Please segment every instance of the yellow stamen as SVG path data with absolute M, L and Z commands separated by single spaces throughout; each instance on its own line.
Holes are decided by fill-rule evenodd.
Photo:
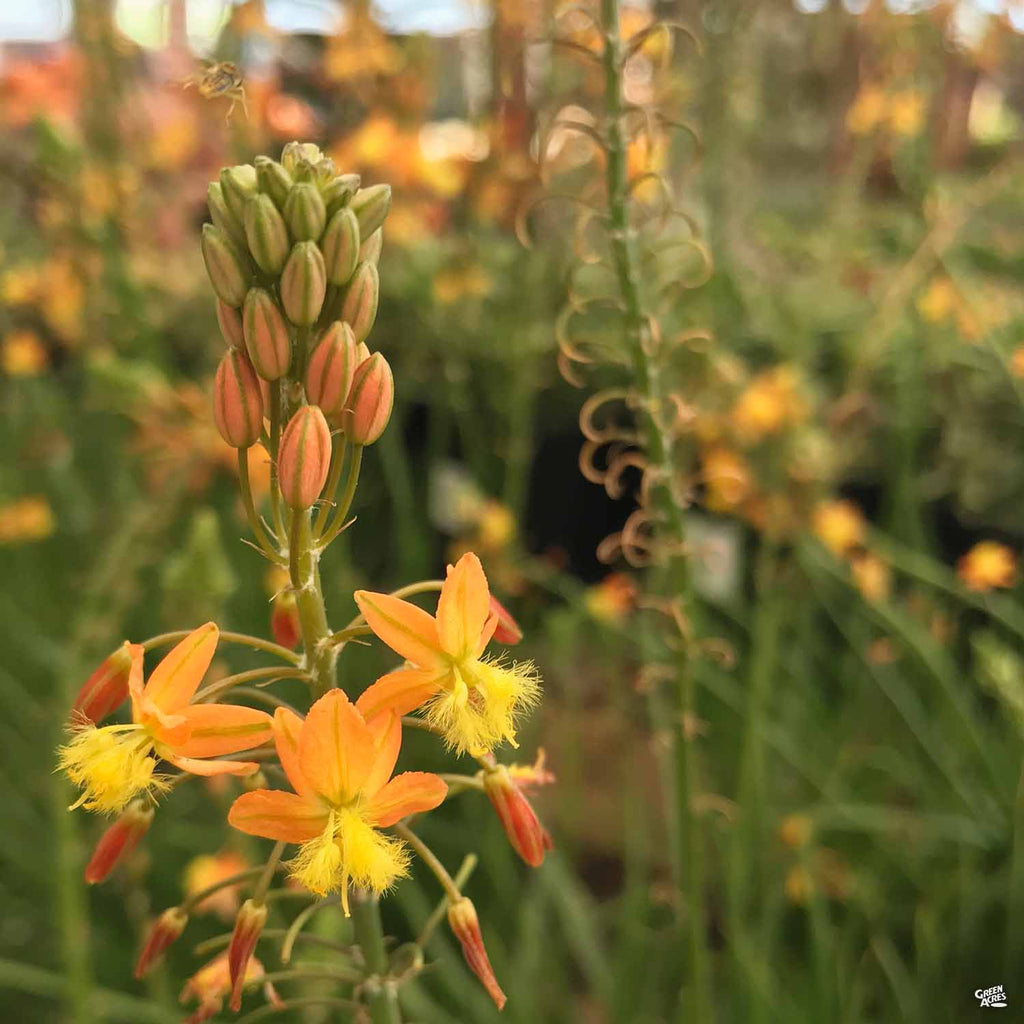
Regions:
M 332 812 L 328 825 L 320 836 L 301 845 L 298 855 L 289 865 L 291 876 L 306 888 L 322 897 L 339 887 L 342 859 L 341 849 L 335 838 L 337 827 L 336 817 Z
M 87 809 L 109 814 L 121 812 L 136 796 L 145 791 L 166 789 L 166 782 L 153 774 L 157 762 L 151 757 L 152 739 L 140 726 L 130 727 L 119 726 L 98 728 L 90 725 L 74 733 L 70 742 L 58 749 L 58 766 L 83 793 L 70 809 L 83 806 Z

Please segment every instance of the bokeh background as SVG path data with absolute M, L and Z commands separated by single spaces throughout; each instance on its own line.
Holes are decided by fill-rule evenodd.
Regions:
M 635 506 L 632 471 L 605 487 L 580 448 L 580 405 L 596 388 L 559 357 L 559 323 L 573 287 L 573 207 L 536 201 L 543 192 L 586 193 L 581 176 L 601 160 L 576 133 L 546 131 L 556 117 L 600 125 L 603 79 L 585 53 L 599 45 L 588 19 L 546 0 L 245 0 L 41 0 L 0 10 L 0 865 L 0 1003 L 7 1022 L 173 1021 L 180 982 L 200 965 L 191 947 L 230 926 L 232 900 L 205 908 L 154 979 L 133 983 L 130 966 L 147 917 L 257 854 L 220 824 L 232 791 L 178 793 L 131 862 L 103 887 L 87 891 L 80 874 L 101 824 L 65 810 L 69 793 L 51 770 L 71 699 L 90 669 L 117 643 L 215 618 L 226 628 L 266 633 L 272 584 L 244 536 L 231 453 L 213 429 L 208 390 L 222 346 L 198 248 L 207 184 L 221 168 L 299 139 L 319 142 L 341 168 L 393 186 L 374 343 L 393 364 L 398 390 L 392 425 L 366 459 L 353 529 L 324 565 L 328 609 L 345 622 L 355 587 L 384 588 L 435 575 L 463 549 L 476 549 L 545 679 L 545 701 L 522 735 L 524 761 L 542 746 L 558 781 L 535 798 L 557 847 L 536 872 L 518 863 L 487 803 L 464 796 L 424 823 L 425 835 L 453 869 L 469 848 L 481 855 L 470 885 L 512 1021 L 644 1024 L 685 1019 L 694 942 L 710 966 L 707 1021 L 969 1021 L 978 1010 L 974 990 L 1004 983 L 1014 1015 L 1024 1003 L 1023 611 L 1017 556 L 1024 538 L 1024 197 L 1024 5 L 1009 1 L 678 0 L 623 7 L 624 36 L 659 18 L 686 22 L 702 43 L 700 53 L 680 33 L 651 33 L 629 66 L 627 100 L 669 112 L 659 127 L 629 133 L 628 170 L 639 185 L 668 181 L 714 257 L 713 271 L 678 293 L 671 317 L 688 339 L 678 386 L 694 598 L 689 619 L 701 642 L 691 713 L 680 723 L 649 660 L 645 572 L 618 559 L 614 536 Z M 411 1021 L 498 1020 L 449 938 L 439 932 L 427 950 L 433 967 L 402 992 Z M 702 908 L 695 918 L 680 887 L 672 735 L 693 754 Z M 385 903 L 385 926 L 402 941 L 418 932 L 439 894 L 420 870 Z M 185 86 L 204 58 L 238 63 L 249 115 Z M 677 247 L 645 253 L 665 278 L 682 280 L 693 270 Z M 380 667 L 369 649 L 345 667 L 355 691 Z

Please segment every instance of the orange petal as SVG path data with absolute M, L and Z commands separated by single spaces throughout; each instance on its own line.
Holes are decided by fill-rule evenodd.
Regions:
M 391 711 L 400 716 L 418 708 L 441 688 L 436 672 L 419 669 L 399 669 L 381 677 L 361 694 L 356 703 L 357 708 L 367 721 L 386 711 Z
M 153 702 L 164 713 L 178 712 L 188 705 L 207 670 L 215 652 L 219 637 L 219 630 L 215 623 L 209 622 L 195 630 L 173 648 L 154 669 L 144 690 L 144 696 Z
M 474 659 L 479 659 L 487 646 L 493 637 L 501 621 L 497 613 L 492 612 L 487 619 L 479 636 L 475 650 L 471 653 Z
M 363 783 L 362 789 L 365 797 L 370 798 L 382 788 L 391 777 L 400 750 L 402 735 L 401 722 L 399 716 L 393 712 L 376 716 L 367 726 L 375 736 L 376 755 L 372 768 Z
M 243 833 L 294 843 L 304 842 L 315 838 L 323 832 L 328 822 L 328 813 L 318 805 L 297 795 L 286 792 L 261 789 L 243 794 L 235 800 L 228 813 L 228 823 Z
M 454 566 L 448 566 L 446 579 L 442 587 L 437 608 L 437 626 L 439 639 L 443 649 L 454 658 L 461 659 L 475 652 L 490 609 L 488 584 L 478 557 L 473 552 L 466 552 Z
M 310 788 L 301 770 L 299 759 L 299 739 L 304 719 L 288 709 L 279 707 L 274 711 L 273 728 L 276 749 L 281 765 L 294 790 L 301 795 L 310 792 Z
M 191 732 L 187 740 L 176 748 L 175 753 L 187 757 L 211 757 L 251 749 L 269 740 L 272 735 L 272 720 L 269 714 L 260 710 L 242 706 L 215 704 L 197 704 L 186 708 L 182 714 L 191 727 Z
M 249 761 L 244 762 L 231 760 L 198 759 L 170 753 L 162 753 L 164 759 L 185 771 L 199 776 L 210 777 L 225 774 L 232 774 L 240 776 L 246 776 L 254 774 L 260 767 L 258 763 Z
M 356 590 L 354 597 L 360 611 L 375 634 L 385 643 L 404 658 L 423 668 L 443 665 L 443 654 L 438 637 L 437 622 L 427 612 L 409 602 L 388 595 Z
M 411 814 L 430 810 L 438 806 L 446 797 L 448 786 L 437 774 L 422 772 L 407 772 L 396 776 L 375 795 L 366 808 L 367 817 L 377 827 L 386 827 Z
M 359 713 L 343 691 L 336 689 L 329 692 L 314 703 L 306 717 L 300 734 L 299 755 L 301 771 L 313 789 L 333 804 L 347 803 L 356 796 L 371 768 L 376 754 L 373 736 Z

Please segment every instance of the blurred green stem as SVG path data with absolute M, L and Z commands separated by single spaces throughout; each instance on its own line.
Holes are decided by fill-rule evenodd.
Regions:
M 240 491 L 245 508 L 250 527 L 260 547 L 269 559 L 277 564 L 284 565 L 284 558 L 271 542 L 264 529 L 259 515 L 255 507 L 249 476 L 247 450 L 239 448 L 237 453 L 237 457 Z
M 300 624 L 313 698 L 317 699 L 338 685 L 336 669 L 336 649 L 330 642 L 330 632 L 319 576 L 316 570 L 318 554 L 311 542 L 311 514 L 309 509 L 294 511 L 289 550 L 289 568 L 292 587 L 295 593 Z
M 379 911 L 379 901 L 375 895 L 361 890 L 354 890 L 351 895 L 351 917 L 357 944 L 361 947 L 367 970 L 371 976 L 364 984 L 363 990 L 370 1013 L 371 1024 L 402 1024 L 395 983 L 386 979 L 388 960 Z

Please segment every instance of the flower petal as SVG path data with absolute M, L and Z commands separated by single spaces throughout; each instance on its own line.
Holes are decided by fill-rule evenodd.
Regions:
M 288 779 L 296 793 L 303 794 L 311 792 L 310 786 L 302 773 L 299 758 L 299 738 L 301 734 L 303 718 L 286 708 L 278 707 L 275 711 L 273 722 L 273 730 L 276 748 L 281 765 Z
M 447 785 L 437 774 L 422 772 L 407 772 L 396 776 L 379 791 L 366 807 L 367 818 L 378 828 L 388 827 L 408 815 L 433 809 L 444 800 L 448 789 Z
M 191 727 L 191 732 L 187 740 L 176 747 L 175 753 L 187 757 L 212 757 L 253 748 L 269 740 L 272 735 L 272 719 L 266 712 L 243 706 L 217 704 L 198 704 L 187 707 L 181 714 Z
M 215 623 L 208 622 L 191 633 L 174 647 L 160 662 L 152 672 L 143 692 L 144 696 L 150 700 L 164 713 L 173 713 L 181 710 L 189 704 L 212 660 L 219 638 L 219 629 Z
M 158 751 L 165 760 L 187 772 L 200 776 L 209 777 L 225 774 L 232 774 L 240 776 L 246 776 L 254 774 L 260 767 L 258 763 L 249 761 L 244 762 L 231 760 L 201 759 L 181 756 L 171 753 Z
M 372 766 L 376 753 L 373 736 L 359 713 L 343 691 L 334 689 L 313 704 L 302 726 L 299 744 L 299 757 L 301 772 L 314 790 L 333 804 L 348 803 L 357 795 Z
M 244 833 L 292 843 L 306 842 L 319 836 L 327 826 L 329 816 L 325 810 L 313 802 L 288 792 L 262 789 L 243 794 L 235 800 L 228 813 L 228 822 L 235 828 Z
M 356 590 L 354 597 L 360 611 L 375 634 L 386 644 L 404 658 L 422 668 L 441 666 L 444 660 L 435 619 L 422 609 L 408 602 L 388 595 Z
M 419 669 L 399 669 L 381 677 L 361 694 L 356 703 L 356 707 L 367 721 L 386 711 L 391 711 L 400 716 L 418 708 L 440 689 L 440 681 L 436 672 Z
M 490 610 L 488 586 L 480 560 L 473 552 L 466 552 L 454 566 L 448 565 L 446 579 L 442 587 L 437 608 L 437 627 L 440 643 L 445 652 L 454 658 L 461 659 L 474 654 Z
M 393 712 L 376 716 L 368 725 L 375 736 L 376 756 L 370 771 L 363 783 L 362 790 L 365 797 L 370 798 L 382 788 L 391 777 L 401 747 L 402 729 L 399 716 Z

